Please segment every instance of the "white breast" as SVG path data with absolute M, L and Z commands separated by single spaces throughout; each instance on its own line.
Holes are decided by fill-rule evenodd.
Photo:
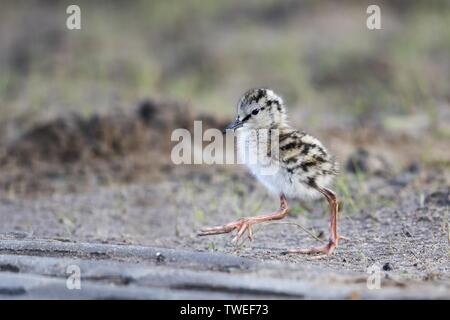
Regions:
M 267 155 L 267 148 L 263 146 L 258 147 L 256 134 L 253 134 L 246 130 L 241 130 L 237 135 L 238 158 L 240 162 L 246 165 L 254 176 L 272 193 L 277 196 L 283 194 L 292 198 L 314 198 L 318 196 L 318 193 L 310 187 L 302 183 L 294 176 L 278 165 L 278 161 Z
M 238 155 L 240 162 L 245 164 L 256 178 L 271 192 L 277 195 L 281 193 L 286 193 L 287 189 L 289 186 L 289 176 L 287 178 L 276 162 L 269 156 L 267 156 L 267 147 L 263 143 L 258 146 L 256 134 L 253 134 L 247 131 L 242 130 L 237 136 Z

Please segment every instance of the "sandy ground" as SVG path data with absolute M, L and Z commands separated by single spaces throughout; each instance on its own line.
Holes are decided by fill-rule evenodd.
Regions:
M 426 166 L 408 160 L 410 154 L 396 150 L 408 150 L 413 156 L 418 140 L 396 135 L 384 139 L 380 131 L 378 139 L 357 135 L 360 140 L 370 141 L 366 152 L 351 152 L 358 145 L 351 133 L 338 131 L 319 131 L 320 135 L 342 146 L 340 159 L 353 157 L 351 163 L 360 162 L 357 172 L 342 159 L 343 172 L 336 186 L 342 205 L 339 222 L 340 233 L 352 239 L 342 242 L 331 257 L 281 254 L 286 248 L 315 246 L 327 237 L 328 212 L 324 201 L 306 203 L 290 202 L 292 213 L 284 220 L 255 227 L 255 241 L 245 239 L 237 245 L 230 244 L 231 234 L 198 238 L 196 234 L 201 227 L 227 223 L 240 217 L 272 212 L 279 204 L 240 166 L 168 166 L 157 161 L 171 149 L 163 144 L 142 152 L 142 147 L 155 142 L 154 125 L 142 121 L 142 112 L 123 118 L 126 124 L 108 124 L 108 117 L 99 119 L 105 123 L 103 135 L 90 135 L 90 144 L 83 143 L 86 136 L 73 129 L 70 134 L 82 140 L 76 146 L 89 146 L 81 152 L 69 144 L 59 143 L 68 149 L 77 151 L 65 163 L 61 157 L 68 157 L 57 144 L 49 145 L 47 152 L 42 152 L 43 144 L 36 144 L 32 134 L 25 134 L 3 158 L 1 179 L 3 192 L 0 198 L 0 275 L 4 280 L 0 293 L 9 298 L 55 297 L 56 293 L 66 297 L 183 298 L 210 298 L 213 291 L 220 298 L 450 298 L 449 217 L 450 193 L 448 171 L 436 165 Z M 64 267 L 70 263 L 82 264 L 85 271 L 93 274 L 84 293 L 75 293 L 61 289 Z M 368 268 L 378 269 L 382 284 L 380 290 L 369 290 L 367 286 Z M 130 132 L 127 142 L 118 147 L 114 140 L 121 136 L 121 129 Z M 390 144 L 392 157 L 375 152 Z M 173 259 L 157 258 L 156 252 L 173 255 Z M 57 125 L 62 140 L 67 126 Z M 43 128 L 32 132 L 41 132 L 40 140 L 47 137 Z M 243 259 L 248 267 L 240 266 L 234 259 Z M 437 142 L 435 155 L 439 156 L 441 145 Z M 201 288 L 193 286 L 199 278 L 203 284 Z M 393 160 L 407 164 L 392 167 Z M 174 274 L 174 280 L 157 280 Z M 151 137 L 134 141 L 133 136 Z M 47 287 L 32 286 L 36 283 L 46 283 Z M 30 163 L 27 151 L 35 156 Z M 217 262 L 209 266 L 207 259 L 212 259 Z M 171 127 L 181 124 L 167 124 L 167 133 Z M 122 281 L 126 272 L 131 280 Z M 115 254 L 102 254 L 102 249 Z M 111 140 L 109 131 L 116 132 Z M 104 153 L 96 152 L 100 145 Z M 189 259 L 179 258 L 187 253 Z M 98 268 L 105 263 L 108 269 Z

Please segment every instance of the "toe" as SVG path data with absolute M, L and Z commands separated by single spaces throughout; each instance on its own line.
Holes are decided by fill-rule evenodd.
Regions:
M 227 233 L 233 230 L 233 228 L 226 226 L 220 226 L 218 227 L 213 227 L 205 228 L 201 229 L 199 233 L 197 234 L 200 236 L 212 235 L 219 234 Z
M 244 223 L 243 223 L 241 227 L 240 227 L 238 232 L 237 234 L 232 240 L 233 243 L 237 243 L 237 242 L 241 237 L 248 227 L 248 224 Z
M 253 230 L 251 225 L 249 225 L 248 228 L 248 237 L 250 241 L 253 241 L 254 237 L 253 234 Z
M 321 247 L 315 247 L 307 249 L 290 249 L 283 252 L 283 254 L 315 254 L 320 253 L 328 255 L 331 255 L 333 251 L 336 246 L 335 243 L 330 242 L 326 245 Z

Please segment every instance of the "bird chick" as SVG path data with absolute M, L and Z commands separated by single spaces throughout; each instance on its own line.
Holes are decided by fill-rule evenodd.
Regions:
M 258 88 L 247 91 L 238 102 L 236 120 L 225 129 L 236 131 L 239 158 L 248 166 L 254 176 L 272 193 L 280 197 L 280 208 L 272 214 L 243 218 L 222 226 L 201 229 L 200 236 L 227 233 L 237 229 L 237 234 L 232 241 L 236 243 L 247 230 L 249 239 L 253 239 L 252 225 L 262 222 L 283 219 L 288 213 L 288 207 L 287 198 L 297 199 L 325 197 L 329 204 L 331 216 L 329 241 L 325 246 L 306 249 L 289 249 L 286 253 L 320 253 L 331 254 L 342 237 L 337 234 L 337 222 L 338 204 L 335 193 L 329 188 L 338 170 L 338 165 L 319 140 L 304 132 L 296 130 L 288 124 L 285 106 L 283 100 L 270 89 Z

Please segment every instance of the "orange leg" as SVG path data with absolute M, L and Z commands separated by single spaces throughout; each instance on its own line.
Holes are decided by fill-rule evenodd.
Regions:
M 200 236 L 212 235 L 219 234 L 228 233 L 235 229 L 238 231 L 236 236 L 233 238 L 232 242 L 237 242 L 245 232 L 247 229 L 249 239 L 253 241 L 253 233 L 252 226 L 255 224 L 267 221 L 278 220 L 283 219 L 287 215 L 288 211 L 288 206 L 286 198 L 284 195 L 280 195 L 280 208 L 276 212 L 271 214 L 252 217 L 246 217 L 222 226 L 205 228 L 201 230 L 198 234 Z
M 346 239 L 348 238 L 338 235 L 337 228 L 337 222 L 338 204 L 336 196 L 331 190 L 324 188 L 318 188 L 318 191 L 322 193 L 326 198 L 329 204 L 331 213 L 330 224 L 330 235 L 328 243 L 325 246 L 309 248 L 310 249 L 291 249 L 286 251 L 285 253 L 300 253 L 305 254 L 320 253 L 324 253 L 330 255 L 337 246 L 340 239 Z

